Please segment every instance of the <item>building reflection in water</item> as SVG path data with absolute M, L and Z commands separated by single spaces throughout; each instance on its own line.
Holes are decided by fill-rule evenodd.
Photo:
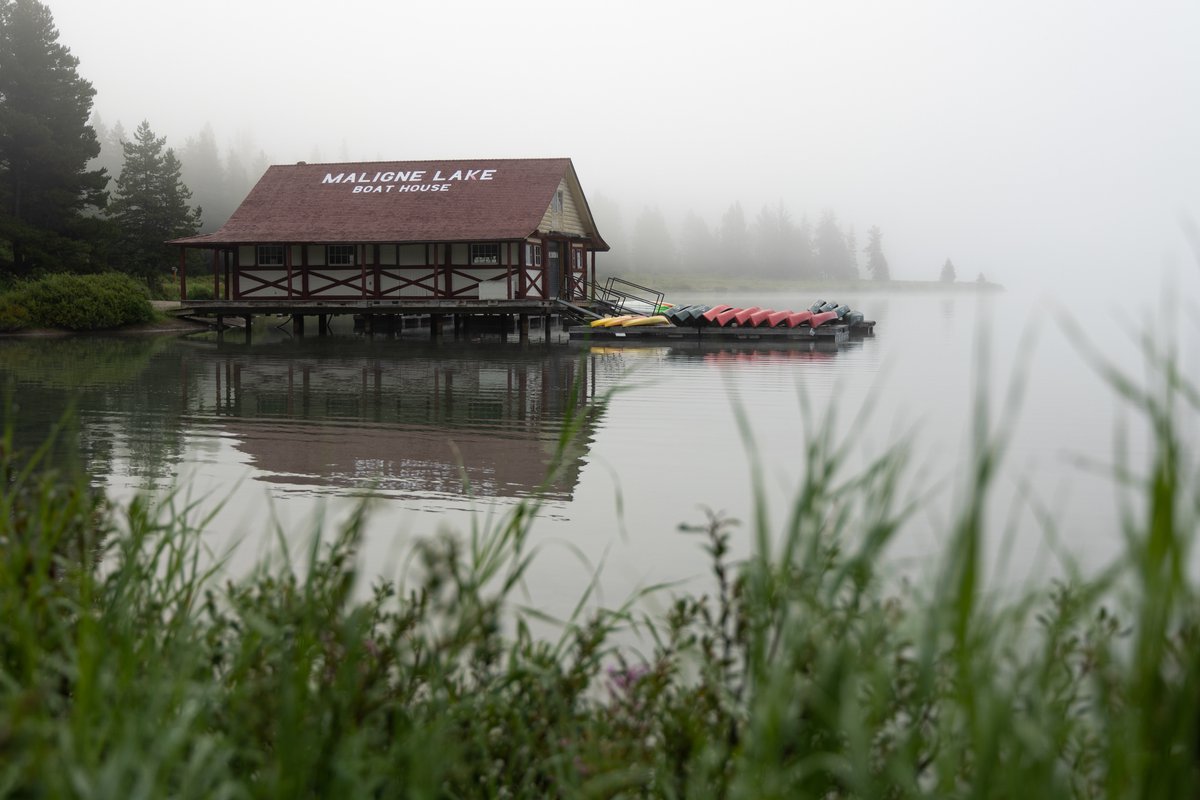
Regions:
M 365 353 L 360 341 L 357 347 L 264 346 L 194 350 L 187 359 L 190 411 L 218 426 L 250 460 L 261 479 L 277 483 L 338 490 L 353 487 L 398 494 L 465 493 L 483 497 L 524 496 L 540 491 L 553 498 L 570 498 L 595 425 L 595 377 L 591 357 L 564 350 L 516 350 L 512 347 L 427 350 L 405 342 L 382 354 L 374 347 Z M 579 428 L 566 445 L 556 469 L 556 457 L 564 429 L 575 425 Z

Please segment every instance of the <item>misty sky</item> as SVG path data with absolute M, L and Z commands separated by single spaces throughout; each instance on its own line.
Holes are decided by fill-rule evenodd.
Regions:
M 784 202 L 795 219 L 831 208 L 864 239 L 867 227 L 880 224 L 894 278 L 934 278 L 948 256 L 967 280 L 982 272 L 1013 287 L 1118 282 L 1117 276 L 1155 274 L 1166 261 L 1197 273 L 1179 230 L 1180 215 L 1200 216 L 1200 4 L 1194 0 L 943 2 L 673 2 L 388 2 L 373 0 L 44 0 L 97 94 L 95 107 L 108 125 L 120 120 L 129 131 L 144 117 L 176 147 L 211 122 L 221 143 L 252 135 L 273 161 L 373 159 L 570 156 L 589 195 L 604 195 L 621 204 L 626 227 L 645 205 L 657 206 L 676 222 L 691 208 L 713 226 L 730 202 L 740 200 L 751 220 L 764 203 Z

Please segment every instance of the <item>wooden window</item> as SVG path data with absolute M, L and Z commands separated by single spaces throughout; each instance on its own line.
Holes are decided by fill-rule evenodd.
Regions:
M 353 266 L 356 264 L 355 249 L 355 245 L 329 245 L 327 248 L 327 256 L 326 263 L 330 266 Z
M 556 192 L 551 204 L 551 210 L 555 213 L 562 213 L 563 209 L 563 191 L 560 190 Z
M 529 266 L 540 267 L 542 264 L 542 250 L 540 244 L 527 244 L 526 265 Z
M 284 247 L 280 245 L 259 245 L 257 248 L 257 266 L 283 266 L 285 263 L 285 256 Z
M 470 265 L 499 265 L 499 244 L 470 244 Z

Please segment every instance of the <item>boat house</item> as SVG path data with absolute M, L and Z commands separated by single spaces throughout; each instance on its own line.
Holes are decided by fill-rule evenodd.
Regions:
M 186 249 L 211 250 L 215 301 L 250 308 L 260 304 L 301 308 L 357 301 L 403 306 L 445 302 L 480 305 L 497 301 L 577 301 L 589 298 L 595 283 L 595 252 L 609 249 L 598 232 L 570 159 L 500 159 L 271 165 L 227 222 L 214 233 L 173 240 L 180 248 L 181 297 L 187 301 Z

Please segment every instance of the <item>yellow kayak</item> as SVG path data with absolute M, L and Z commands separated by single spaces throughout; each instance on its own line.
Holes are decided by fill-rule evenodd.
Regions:
M 601 323 L 596 327 L 610 327 L 619 326 L 629 321 L 639 318 L 637 315 L 625 315 L 623 316 L 607 318 L 599 321 Z
M 663 315 L 653 315 L 655 316 L 641 317 L 637 318 L 621 323 L 622 327 L 648 326 L 661 325 L 668 325 L 672 323 Z
M 589 326 L 594 328 L 597 327 L 604 327 L 608 321 L 612 319 L 612 317 L 605 317 L 600 319 L 592 320 L 589 324 Z

